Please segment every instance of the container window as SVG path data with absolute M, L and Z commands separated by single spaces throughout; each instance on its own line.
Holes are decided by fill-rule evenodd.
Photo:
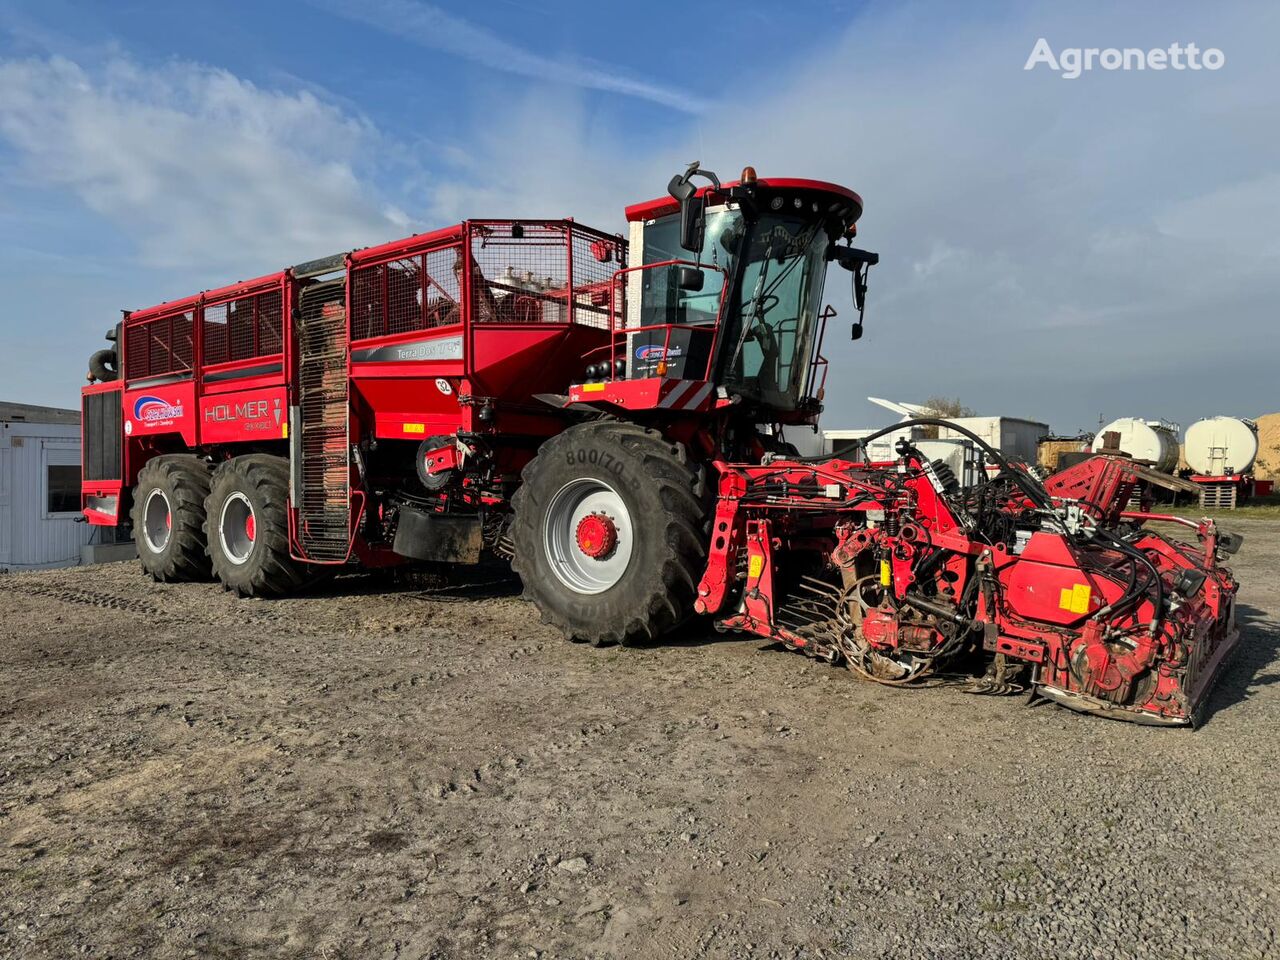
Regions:
M 68 513 L 73 514 L 80 512 L 81 470 L 79 466 L 50 464 L 46 468 L 46 512 L 51 515 Z

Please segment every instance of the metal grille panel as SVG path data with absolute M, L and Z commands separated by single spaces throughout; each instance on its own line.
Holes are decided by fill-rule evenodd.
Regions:
M 121 396 L 120 391 L 112 390 L 107 392 L 87 394 L 82 398 L 82 430 L 83 438 L 82 467 L 84 479 L 94 481 L 121 480 L 122 452 L 122 419 Z
M 460 285 L 459 281 L 461 246 L 454 245 L 422 254 L 353 270 L 351 333 L 353 341 L 388 335 L 421 331 L 458 322 L 460 318 Z
M 125 324 L 125 379 L 136 379 L 190 371 L 194 352 L 192 312 L 188 311 L 133 324 Z
M 203 361 L 206 365 L 278 355 L 282 352 L 283 336 L 283 299 L 281 291 L 276 290 L 204 306 L 203 315 Z
M 351 481 L 347 347 L 347 322 L 342 279 L 311 286 L 302 292 L 298 339 L 298 391 L 299 421 L 293 443 L 294 455 L 299 458 L 297 469 L 298 540 L 304 554 L 311 560 L 337 562 L 346 559 L 350 537 Z
M 626 242 L 620 237 L 602 234 L 567 221 L 472 224 L 471 267 L 472 316 L 475 322 L 560 323 L 571 322 L 602 328 L 609 328 L 609 289 L 612 276 L 625 262 Z

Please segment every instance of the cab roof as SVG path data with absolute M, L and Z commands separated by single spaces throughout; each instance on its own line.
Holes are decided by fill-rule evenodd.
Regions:
M 850 222 L 856 222 L 862 213 L 863 205 L 861 197 L 853 191 L 837 184 L 817 180 L 790 178 L 758 178 L 756 185 L 766 191 L 776 191 L 825 194 L 852 201 L 856 209 Z M 626 207 L 626 217 L 629 222 L 645 221 L 677 212 L 679 208 L 677 201 L 668 195 Z M 723 183 L 719 191 L 708 185 L 698 189 L 697 194 L 701 196 L 726 192 L 731 188 L 741 185 L 741 180 Z

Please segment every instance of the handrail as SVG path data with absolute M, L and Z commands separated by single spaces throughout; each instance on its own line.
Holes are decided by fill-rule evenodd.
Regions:
M 616 371 L 618 360 L 618 319 L 622 314 L 617 305 L 617 290 L 623 287 L 623 302 L 626 303 L 625 279 L 627 275 L 641 271 L 678 266 L 691 266 L 704 271 L 713 271 L 724 275 L 717 312 L 712 327 L 713 334 L 703 378 L 709 379 L 719 342 L 730 279 L 728 271 L 723 267 L 686 259 L 670 259 L 621 269 L 614 273 L 610 290 L 610 331 L 611 339 L 610 372 Z M 658 323 L 623 327 L 622 332 L 624 336 L 632 333 L 665 328 L 666 332 L 663 342 L 663 360 L 669 355 L 671 332 L 676 329 L 706 329 L 707 324 Z M 686 375 L 685 379 L 694 379 Z

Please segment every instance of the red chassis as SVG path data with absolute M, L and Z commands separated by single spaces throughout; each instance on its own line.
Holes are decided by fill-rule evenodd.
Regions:
M 1044 486 L 1045 506 L 1037 506 L 1011 478 L 976 492 L 961 492 L 949 476 L 909 451 L 896 463 L 776 461 L 762 465 L 718 464 L 720 483 L 707 568 L 698 588 L 697 610 L 718 617 L 718 628 L 755 633 L 833 662 L 842 661 L 865 678 L 896 685 L 914 682 L 964 654 L 983 654 L 991 664 L 975 692 L 1011 692 L 1024 672 L 1037 693 L 1079 710 L 1155 724 L 1190 724 L 1238 636 L 1234 620 L 1235 582 L 1219 560 L 1239 547 L 1239 539 L 1220 533 L 1211 521 L 1193 522 L 1121 509 L 1136 485 L 1144 482 L 1145 468 L 1121 458 L 1095 457 L 1054 476 Z M 1181 543 L 1137 525 L 1146 519 L 1178 522 L 1195 529 L 1198 544 Z

